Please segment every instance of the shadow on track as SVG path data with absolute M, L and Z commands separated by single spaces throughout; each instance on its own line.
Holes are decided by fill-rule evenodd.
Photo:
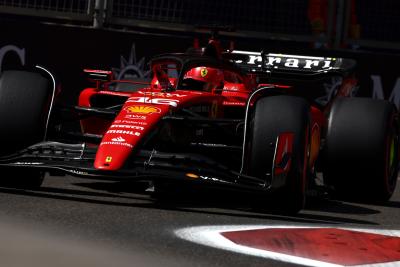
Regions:
M 206 188 L 179 186 L 175 186 L 173 190 L 156 195 L 146 191 L 148 184 L 141 182 L 99 182 L 85 182 L 73 183 L 73 185 L 84 189 L 74 189 L 47 187 L 42 187 L 35 191 L 4 188 L 0 188 L 0 192 L 71 201 L 75 201 L 94 204 L 168 210 L 224 216 L 277 220 L 284 220 L 289 222 L 321 224 L 336 224 L 347 223 L 369 225 L 378 225 L 377 223 L 369 221 L 330 215 L 310 214 L 304 214 L 300 213 L 295 216 L 289 216 L 273 214 L 268 208 L 273 201 L 266 198 L 250 193 L 237 192 Z M 379 213 L 379 211 L 347 203 L 343 203 L 338 201 L 323 200 L 314 200 L 307 206 L 307 210 L 330 212 L 348 214 L 372 214 Z
M 206 207 L 240 208 L 247 209 L 251 207 L 251 209 L 266 209 L 269 201 L 273 204 L 273 199 L 268 200 L 262 197 L 257 197 L 257 194 L 251 193 L 235 192 L 215 189 L 194 187 L 184 187 L 177 190 L 173 190 L 162 195 L 161 199 L 166 202 L 171 201 L 175 204 L 181 204 L 186 203 L 187 206 Z M 311 197 L 313 198 L 308 198 L 306 209 L 316 211 L 323 211 L 331 213 L 337 213 L 363 215 L 374 214 L 380 213 L 379 211 L 372 209 L 340 201 L 323 198 Z M 140 193 L 140 191 L 136 190 L 136 185 L 131 182 L 117 182 L 112 184 L 101 182 L 96 182 L 94 183 L 77 183 L 76 185 L 92 189 L 106 191 L 112 193 L 119 193 L 123 192 L 134 193 Z
M 376 203 L 375 205 L 384 207 L 399 208 L 400 208 L 400 202 L 398 201 L 387 201 L 389 202 L 381 203 Z
M 354 202 L 350 203 L 344 201 L 338 200 L 329 199 L 315 198 L 310 198 L 307 202 L 306 209 L 312 211 L 322 211 L 330 213 L 346 214 L 363 215 L 377 214 L 381 212 L 374 209 L 368 207 L 368 208 L 360 206 L 366 203 L 358 203 Z

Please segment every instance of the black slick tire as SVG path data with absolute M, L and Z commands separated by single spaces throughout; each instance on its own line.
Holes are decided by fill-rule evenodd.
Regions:
M 358 201 L 387 201 L 392 195 L 396 185 L 399 159 L 398 150 L 398 129 L 395 116 L 397 112 L 395 106 L 388 101 L 363 98 L 339 98 L 334 103 L 330 112 L 324 152 L 324 181 L 333 188 L 336 195 L 341 198 L 349 198 Z
M 273 203 L 269 208 L 278 213 L 287 214 L 295 214 L 305 206 L 306 182 L 308 159 L 307 155 L 309 140 L 310 109 L 309 105 L 304 99 L 291 96 L 273 96 L 271 97 L 265 97 L 257 101 L 255 105 L 253 115 L 249 123 L 250 133 L 248 137 L 248 143 L 247 148 L 245 148 L 247 156 L 245 160 L 248 172 L 248 174 L 255 177 L 268 179 L 267 174 L 272 174 L 272 166 L 275 150 L 275 143 L 280 133 L 289 132 L 294 134 L 294 138 L 291 168 L 286 178 L 286 182 L 278 187 L 272 194 Z
M 46 127 L 52 92 L 52 84 L 48 79 L 39 73 L 24 71 L 4 71 L 0 77 L 0 156 L 9 155 L 38 142 L 43 141 L 45 135 Z M 40 186 L 43 180 L 43 173 L 34 169 L 4 168 L 0 168 L 0 185 L 22 188 L 28 188 Z

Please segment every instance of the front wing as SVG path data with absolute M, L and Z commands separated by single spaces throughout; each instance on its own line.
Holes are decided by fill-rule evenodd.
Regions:
M 233 189 L 247 190 L 272 191 L 271 183 L 261 179 L 241 174 L 206 157 L 197 154 L 181 153 L 168 153 L 156 151 L 140 150 L 135 153 L 120 170 L 114 171 L 107 171 L 95 169 L 93 164 L 97 149 L 97 146 L 89 146 L 84 143 L 76 144 L 70 144 L 55 142 L 42 142 L 29 147 L 14 154 L 0 158 L 0 166 L 12 168 L 37 168 L 44 171 L 64 173 L 79 177 L 120 181 L 128 179 L 160 181 L 184 181 L 232 188 Z

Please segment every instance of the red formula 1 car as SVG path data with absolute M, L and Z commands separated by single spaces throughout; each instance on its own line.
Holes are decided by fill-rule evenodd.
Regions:
M 204 184 L 267 193 L 277 199 L 274 203 L 283 212 L 297 212 L 303 207 L 307 190 L 320 187 L 333 189 L 336 195 L 371 200 L 388 200 L 393 192 L 397 181 L 399 136 L 396 107 L 387 101 L 353 97 L 358 84 L 352 74 L 355 63 L 347 59 L 259 53 L 242 51 L 221 51 L 218 41 L 211 39 L 207 47 L 190 53 L 160 55 L 151 61 L 152 83 L 144 84 L 127 81 L 113 80 L 111 71 L 84 70 L 96 86 L 81 91 L 78 105 L 70 108 L 54 105 L 56 83 L 51 73 L 40 67 L 33 71 L 5 71 L 0 78 L 0 96 L 1 152 L 0 165 L 3 171 L 12 170 L 14 175 L 1 177 L 1 184 L 24 188 L 40 186 L 44 172 L 62 172 L 77 176 L 110 179 L 146 179 L 158 184 L 172 181 Z M 81 132 L 73 131 L 64 124 L 74 120 L 80 122 Z

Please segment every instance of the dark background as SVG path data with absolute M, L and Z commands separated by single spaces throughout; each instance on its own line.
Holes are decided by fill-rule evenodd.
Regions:
M 127 71 L 125 78 L 136 76 L 146 75 L 148 68 L 147 64 L 150 58 L 157 54 L 169 52 L 182 52 L 192 46 L 194 38 L 199 38 L 201 44 L 206 44 L 208 34 L 191 33 L 155 32 L 124 31 L 101 29 L 94 29 L 89 27 L 73 25 L 68 26 L 49 23 L 41 23 L 33 19 L 27 19 L 23 17 L 11 17 L 1 16 L 0 21 L 0 49 L 12 45 L 25 50 L 25 64 L 37 64 L 47 67 L 55 73 L 63 88 L 62 95 L 66 102 L 72 102 L 76 101 L 79 91 L 90 84 L 85 82 L 82 70 L 86 68 L 112 69 L 117 74 L 130 68 L 141 69 L 139 74 Z M 240 50 L 265 51 L 277 53 L 293 53 L 297 54 L 352 58 L 358 62 L 356 74 L 359 79 L 360 89 L 360 95 L 391 99 L 398 107 L 400 103 L 400 69 L 398 65 L 400 61 L 400 55 L 395 51 L 386 51 L 376 49 L 372 51 L 341 49 L 314 49 L 312 43 L 303 42 L 259 39 L 255 38 L 221 37 L 223 42 L 228 45 L 230 40 L 235 42 L 235 48 Z M 1 62 L 3 70 L 15 68 L 21 64 L 15 52 L 7 52 Z M 372 76 L 382 84 L 383 92 L 380 92 L 378 84 L 373 82 Z M 398 81 L 398 86 L 394 87 Z

